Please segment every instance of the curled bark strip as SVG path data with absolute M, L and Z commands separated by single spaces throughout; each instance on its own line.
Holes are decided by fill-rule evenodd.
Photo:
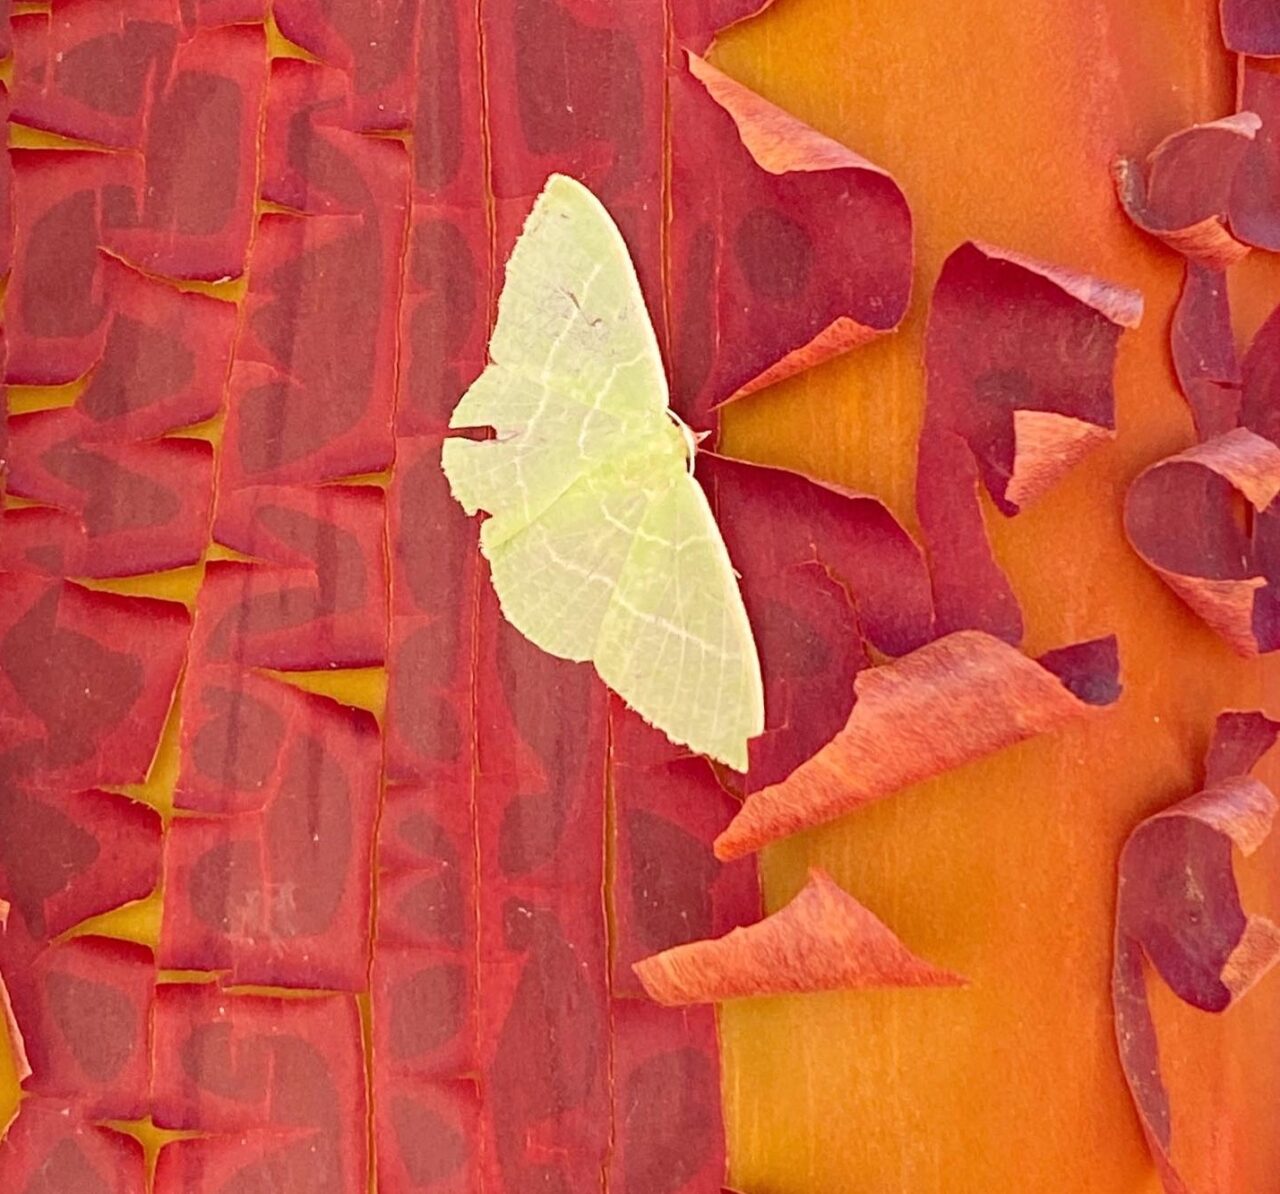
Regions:
M 1147 998 L 1144 956 L 1180 999 L 1203 1011 L 1222 1012 L 1251 988 L 1280 958 L 1280 928 L 1268 919 L 1243 912 L 1232 868 L 1232 848 L 1249 855 L 1268 836 L 1276 810 L 1276 799 L 1265 786 L 1244 774 L 1275 739 L 1277 724 L 1257 713 L 1227 713 L 1220 716 L 1206 762 L 1206 789 L 1141 822 L 1129 837 L 1120 856 L 1112 992 L 1118 1046 L 1126 1079 L 1167 1194 L 1185 1194 L 1188 1190 L 1173 1161 L 1170 1098 L 1162 1076 L 1154 1022 Z
M 1178 131 L 1160 142 L 1147 158 L 1145 166 L 1130 158 L 1119 158 L 1113 169 L 1119 199 L 1130 219 L 1143 230 L 1190 259 L 1221 270 L 1248 254 L 1249 246 L 1236 238 L 1228 226 L 1232 187 L 1237 170 L 1263 122 L 1254 112 L 1239 112 L 1231 116 Z
M 698 53 L 705 51 L 719 33 L 730 27 L 746 21 L 770 7 L 774 0 L 674 0 L 670 7 L 676 42 Z
M 1280 447 L 1247 429 L 1241 427 L 1154 464 L 1135 480 L 1126 498 L 1125 525 L 1129 541 L 1140 556 L 1190 608 L 1242 655 L 1255 655 L 1280 647 L 1280 609 L 1275 584 L 1280 575 L 1280 514 L 1273 503 L 1280 490 Z M 1251 517 L 1240 518 L 1241 504 L 1251 508 Z M 1179 512 L 1179 518 L 1170 519 L 1170 510 Z
M 1137 293 L 1094 277 L 986 244 L 963 243 L 944 264 L 932 298 L 926 347 L 928 397 L 918 456 L 917 506 L 930 558 L 939 630 L 978 628 L 1016 643 L 1023 625 L 1017 600 L 990 550 L 978 490 L 981 484 L 1002 514 L 1012 516 L 1042 495 L 1098 444 L 1114 437 L 1113 371 L 1119 334 L 1140 321 L 1143 301 Z
M 1237 106 L 1242 111 L 1254 112 L 1261 118 L 1262 126 L 1247 149 L 1237 169 L 1231 189 L 1229 216 L 1232 234 L 1247 244 L 1272 251 L 1280 250 L 1280 76 L 1279 63 L 1245 58 L 1240 60 Z M 1280 54 L 1280 10 L 1276 10 L 1276 52 Z
M 672 77 L 672 271 L 672 389 L 683 416 L 695 425 L 711 423 L 716 406 L 757 391 L 898 327 L 910 294 L 912 250 L 910 213 L 903 193 L 888 173 L 751 92 L 694 55 L 688 55 L 688 69 Z
M 785 780 L 748 795 L 738 815 L 715 842 L 716 855 L 724 860 L 741 856 L 789 834 L 829 821 L 917 782 L 1059 726 L 1115 699 L 1117 662 L 1112 639 L 1078 645 L 1075 651 L 1052 653 L 1039 663 L 1000 640 L 981 631 L 962 631 L 945 636 L 887 665 L 862 671 L 855 680 L 856 701 L 846 725 L 836 736 Z
M 885 987 L 960 986 L 965 979 L 931 964 L 912 953 L 881 920 L 839 887 L 824 870 L 815 867 L 802 891 L 782 909 L 751 926 L 735 929 L 723 937 L 693 942 L 669 949 L 636 963 L 635 970 L 651 999 L 666 1005 L 714 1002 L 749 996 Z
M 1240 425 L 1280 445 L 1280 307 L 1277 307 L 1255 334 L 1242 361 L 1242 384 L 1239 415 Z

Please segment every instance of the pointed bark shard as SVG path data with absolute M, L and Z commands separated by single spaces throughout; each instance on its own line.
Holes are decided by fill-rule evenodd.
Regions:
M 806 885 L 788 905 L 754 925 L 733 930 L 724 937 L 681 945 L 636 963 L 635 970 L 651 999 L 666 1005 L 713 1002 L 750 996 L 883 987 L 960 986 L 967 981 L 914 955 L 881 920 L 839 887 L 821 868 L 812 868 Z
M 737 816 L 715 842 L 716 855 L 723 860 L 733 859 L 797 831 L 824 823 L 923 780 L 1059 726 L 1114 701 L 1118 692 L 1113 640 L 1099 640 L 1100 650 L 1087 652 L 1084 670 L 1071 666 L 1065 677 L 1052 670 L 1053 656 L 1037 663 L 1002 641 L 979 631 L 961 631 L 946 636 L 888 664 L 863 671 L 855 678 L 856 701 L 845 727 L 824 747 L 781 782 L 749 794 Z

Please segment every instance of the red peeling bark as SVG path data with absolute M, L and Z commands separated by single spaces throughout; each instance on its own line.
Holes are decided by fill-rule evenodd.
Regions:
M 111 308 L 103 353 L 90 372 L 87 385 L 76 401 L 76 409 L 95 425 L 82 433 L 85 439 L 118 442 L 142 439 L 207 421 L 220 411 L 236 323 L 235 305 L 179 290 L 140 274 L 109 258 L 103 264 L 104 287 Z
M 193 564 L 200 559 L 207 541 L 213 472 L 213 448 L 207 441 L 195 439 L 162 439 L 143 443 L 117 444 L 94 441 L 94 424 L 74 409 L 52 409 L 10 418 L 8 492 L 73 514 L 82 531 L 27 551 L 27 566 L 61 575 L 118 576 L 148 573 Z
M 70 792 L 56 788 L 46 791 L 23 789 L 0 781 L 0 887 L 32 937 L 39 940 L 53 939 L 84 919 L 151 894 L 159 877 L 161 819 L 149 806 L 112 793 L 98 791 Z
M 13 202 L 13 168 L 11 156 L 7 153 L 0 165 L 0 269 L 10 275 L 9 286 L 14 285 L 11 273 L 13 262 L 15 232 Z M 0 82 L 0 115 L 8 126 L 10 99 L 8 89 Z M 4 346 L 0 341 L 0 377 L 7 376 L 6 353 Z M 0 432 L 0 449 L 3 449 L 3 438 Z
M 772 4 L 773 0 L 673 0 L 669 5 L 675 38 L 679 45 L 701 55 L 719 33 L 762 12 Z
M 479 567 L 476 529 L 451 496 L 439 462 L 440 440 L 417 438 L 399 440 L 397 464 L 389 492 L 393 611 L 388 657 L 387 768 L 390 780 L 444 785 L 461 792 L 470 792 L 472 759 L 472 712 L 474 611 Z
M 481 12 L 487 75 L 492 82 L 487 97 L 491 131 L 491 184 L 496 206 L 499 256 L 505 258 L 532 201 L 553 171 L 581 179 L 598 195 L 623 233 L 647 295 L 660 295 L 663 173 L 663 88 L 666 49 L 662 0 L 635 0 L 630 4 L 606 6 L 583 0 L 488 0 Z
M 1144 956 L 1181 1000 L 1206 1012 L 1223 1012 L 1280 960 L 1280 928 L 1264 917 L 1244 913 L 1232 868 L 1233 847 L 1248 855 L 1269 835 L 1277 805 L 1271 791 L 1246 773 L 1275 739 L 1276 724 L 1258 714 L 1229 713 L 1220 717 L 1207 758 L 1206 789 L 1143 821 L 1131 834 L 1120 854 L 1112 993 L 1120 1058 L 1147 1139 L 1167 1194 L 1188 1194 L 1175 1163 L 1170 1097 L 1161 1074 L 1156 1030 L 1147 995 Z
M 387 789 L 378 842 L 378 899 L 372 975 L 374 1134 L 379 1189 L 398 1194 L 428 1188 L 446 1194 L 469 1194 L 482 1186 L 482 1128 L 479 941 L 480 935 L 476 810 L 475 623 L 480 564 L 475 527 L 452 498 L 439 464 L 440 440 L 453 404 L 485 364 L 490 280 L 489 221 L 479 34 L 476 10 L 465 3 L 418 4 L 408 257 L 403 264 L 394 424 L 396 462 L 387 496 L 392 616 L 387 654 L 388 704 L 384 724 L 387 780 L 413 785 Z
M 192 655 L 195 660 L 292 670 L 381 665 L 385 657 L 387 605 L 383 494 L 376 486 L 316 488 L 254 487 L 223 495 L 213 533 L 216 541 L 254 558 L 252 563 L 214 561 L 206 570 Z
M 295 59 L 274 59 L 271 66 L 263 144 L 263 175 L 260 188 L 263 199 L 300 212 L 362 215 L 370 226 L 380 232 L 390 251 L 395 252 L 405 201 L 405 147 L 395 139 L 359 135 L 350 77 L 324 66 Z
M 266 0 L 178 0 L 184 25 L 187 30 L 248 23 L 260 23 L 266 19 Z
M 155 1020 L 154 1121 L 161 1126 L 205 1132 L 208 1136 L 169 1143 L 161 1151 L 155 1180 L 158 1194 L 208 1194 L 233 1188 L 293 1189 L 332 1194 L 363 1188 L 367 1176 L 366 1106 L 358 1008 L 352 998 L 333 996 L 292 1000 L 228 994 L 216 987 L 169 984 L 158 989 Z
M 22 123 L 60 135 L 107 146 L 135 148 L 142 144 L 151 97 L 167 76 L 178 41 L 180 17 L 177 0 L 60 0 L 54 12 L 22 14 L 14 23 L 14 118 Z
M 852 677 L 867 661 L 864 642 L 889 655 L 904 655 L 932 637 L 932 603 L 928 577 L 920 550 L 880 501 L 788 471 L 704 453 L 698 457 L 695 474 L 707 491 L 740 580 L 743 597 L 757 637 L 766 694 L 766 732 L 749 744 L 751 766 L 746 784 L 752 788 L 778 781 L 825 744 L 843 724 L 853 703 Z
M 396 415 L 397 435 L 444 434 L 453 408 L 486 361 L 486 320 L 489 231 L 484 211 L 456 211 L 431 205 L 414 206 L 406 281 L 406 299 L 402 312 L 400 392 Z
M 897 327 L 909 297 L 912 258 L 910 216 L 903 194 L 888 174 L 748 91 L 693 56 L 687 68 L 671 76 L 672 164 L 669 286 L 673 408 L 691 424 L 706 426 L 716 405 L 755 391 Z M 830 220 L 832 210 L 841 210 L 841 220 Z
M 373 218 L 340 215 L 299 217 L 268 214 L 260 222 L 254 257 L 254 272 L 246 304 L 247 323 L 232 377 L 232 394 L 220 475 L 225 485 L 316 482 L 379 471 L 391 462 L 397 300 L 399 291 L 401 227 L 392 211 Z
M 64 1101 L 87 1119 L 135 1120 L 148 1113 L 150 1074 L 150 1021 L 156 975 L 152 952 L 141 945 L 105 937 L 83 936 L 46 946 L 20 966 L 7 966 L 9 989 L 17 1021 L 22 1030 L 32 1073 L 22 1085 L 25 1094 Z
M 169 829 L 165 845 L 166 898 L 159 950 L 160 964 L 171 968 L 229 970 L 233 982 L 360 991 L 367 980 L 372 838 L 378 798 L 380 745 L 373 716 L 235 669 L 205 668 L 188 679 L 183 730 L 183 764 L 174 803 L 205 815 L 179 818 Z
M 145 778 L 160 737 L 184 655 L 189 624 L 187 610 L 175 603 L 92 592 L 70 585 L 17 574 L 0 574 L 0 713 L 0 769 L 10 782 L 36 788 L 139 783 Z
M 690 942 L 643 960 L 634 967 L 650 998 L 664 1005 L 719 1002 L 739 997 L 892 986 L 962 986 L 964 979 L 917 957 L 882 922 L 818 868 L 812 868 L 806 886 L 781 910 L 750 926 L 738 928 L 721 938 Z
M 1016 644 L 1022 637 L 1022 616 L 1017 600 L 988 543 L 978 488 L 980 483 L 1002 514 L 1010 517 L 1053 485 L 1096 445 L 1114 436 L 1113 370 L 1119 334 L 1141 318 L 1141 299 L 1136 293 L 1104 281 L 1002 249 L 971 242 L 954 251 L 944 264 L 932 297 L 926 343 L 927 403 L 918 451 L 917 506 L 931 565 L 938 632 L 977 628 Z
M 372 5 L 363 0 L 275 0 L 272 11 L 283 35 L 324 61 L 334 64 L 348 76 L 352 92 L 353 126 L 360 130 L 388 130 L 409 127 L 417 61 L 416 26 L 420 0 L 388 0 Z
M 22 1033 L 17 1021 L 9 991 L 4 979 L 3 969 L 7 968 L 9 950 L 4 948 L 5 960 L 0 966 L 0 1019 L 3 1019 L 4 1039 L 14 1076 L 20 1086 L 32 1073 Z M 0 933 L 7 933 L 11 908 L 7 902 L 0 900 Z
M 830 742 L 783 781 L 748 795 L 739 814 L 714 843 L 718 858 L 734 859 L 790 834 L 826 822 L 918 782 L 1064 724 L 1116 699 L 1119 691 L 1114 640 L 1104 640 L 1053 653 L 1038 663 L 1002 641 L 977 630 L 949 634 L 892 663 L 860 672 L 855 681 L 856 701 L 846 725 Z
M 24 1101 L 0 1143 L 0 1180 L 5 1188 L 32 1194 L 138 1194 L 146 1194 L 148 1186 L 146 1161 L 141 1143 L 133 1137 L 85 1122 L 66 1106 L 55 1101 L 33 1098 Z
M 12 150 L 15 261 L 6 297 L 7 381 L 25 384 L 62 384 L 82 376 L 102 355 L 108 309 L 103 272 L 105 258 L 99 253 L 103 225 L 113 218 L 124 166 L 113 154 Z
M 485 1178 L 496 1190 L 520 1191 L 540 1184 L 572 1190 L 595 1187 L 606 1164 L 610 1135 L 610 1045 L 604 888 L 605 692 L 588 668 L 559 660 L 537 649 L 503 620 L 487 583 L 481 599 L 477 683 L 477 835 L 479 876 L 480 1072 L 485 1093 L 480 1140 Z
M 437 790 L 404 788 L 389 791 L 379 840 L 378 921 L 371 993 L 374 1010 L 373 1060 L 375 1089 L 394 1099 L 404 1085 L 424 1091 L 432 1081 L 450 1085 L 461 1075 L 475 1073 L 477 1060 L 476 883 L 471 802 Z M 393 1123 L 389 1129 L 398 1137 L 400 1129 Z
M 256 144 L 264 91 L 267 59 L 262 29 L 249 24 L 201 30 L 178 46 L 170 71 L 148 110 L 142 182 L 116 190 L 105 242 L 112 251 L 147 271 L 168 276 L 215 281 L 238 276 L 243 272 L 253 223 L 257 168 Z
M 1125 500 L 1125 531 L 1135 551 L 1185 603 L 1240 654 L 1252 655 L 1273 650 L 1280 645 L 1280 606 L 1275 589 L 1280 576 L 1280 514 L 1273 502 L 1280 490 L 1280 447 L 1246 428 L 1238 428 L 1152 465 L 1135 479 Z M 1237 512 L 1247 503 L 1254 515 L 1242 523 Z

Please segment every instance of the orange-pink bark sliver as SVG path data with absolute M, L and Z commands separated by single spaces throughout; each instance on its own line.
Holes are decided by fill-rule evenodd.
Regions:
M 1058 726 L 1090 710 L 1089 703 L 1072 693 L 1057 676 L 1007 643 L 981 631 L 956 631 L 886 665 L 861 672 L 855 682 L 857 701 L 846 725 L 829 743 L 782 781 L 748 796 L 736 818 L 716 841 L 716 853 L 722 860 L 737 857 L 787 835 L 823 823 L 913 784 Z
M 699 941 L 669 949 L 635 964 L 635 970 L 651 999 L 666 1005 L 715 1002 L 741 997 L 847 989 L 894 987 L 960 986 L 966 981 L 962 977 L 933 965 L 913 954 L 882 921 L 836 884 L 823 870 L 814 867 L 804 888 L 787 906 L 756 924 L 734 930 L 720 938 Z

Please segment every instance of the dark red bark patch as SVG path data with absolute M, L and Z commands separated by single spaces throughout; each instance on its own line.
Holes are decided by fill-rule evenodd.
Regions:
M 1225 273 L 1188 259 L 1183 287 L 1171 324 L 1171 350 L 1179 384 L 1192 412 L 1198 437 L 1206 441 L 1233 429 L 1239 423 L 1242 377 L 1231 326 Z
M 379 1188 L 395 1190 L 427 1190 L 441 1194 L 469 1194 L 479 1187 L 479 1161 L 474 1143 L 479 1133 L 479 1098 L 473 1081 L 431 1082 L 397 1079 L 393 1090 L 375 1103 L 375 1133 Z
M 485 365 L 485 320 L 488 231 L 483 211 L 442 212 L 419 206 L 414 211 L 402 328 L 402 362 L 396 424 L 398 435 L 443 434 L 454 405 Z
M 613 1007 L 614 1059 L 614 1114 L 618 1141 L 611 1172 L 611 1184 L 631 1194 L 691 1194 L 718 1189 L 724 1174 L 724 1135 L 720 1111 L 720 1074 L 714 1012 L 706 1008 L 671 1010 L 636 1000 L 618 1000 Z

